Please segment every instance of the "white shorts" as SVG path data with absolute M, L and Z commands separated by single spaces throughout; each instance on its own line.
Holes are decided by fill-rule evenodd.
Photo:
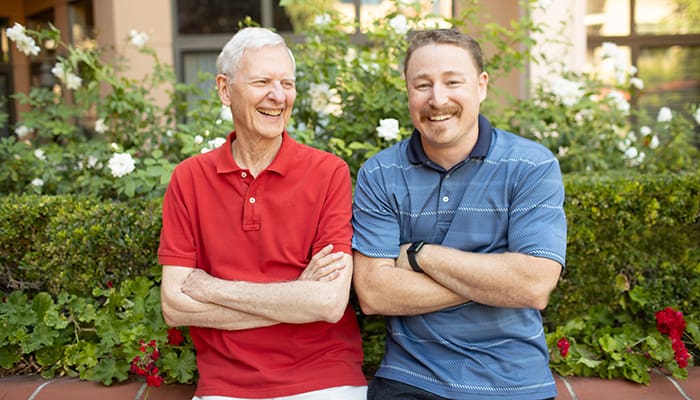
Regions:
M 193 400 L 366 400 L 367 388 L 366 386 L 339 386 L 341 387 L 336 387 L 318 390 L 289 396 L 260 399 L 255 399 L 220 396 L 213 396 L 193 397 Z

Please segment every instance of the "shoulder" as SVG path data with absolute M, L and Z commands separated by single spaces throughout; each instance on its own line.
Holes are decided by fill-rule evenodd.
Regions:
M 346 162 L 340 157 L 330 152 L 308 145 L 296 142 L 294 143 L 295 153 L 295 160 L 298 162 L 302 162 L 311 168 L 326 167 L 343 168 L 347 169 L 348 167 Z
M 380 151 L 366 160 L 360 170 L 366 174 L 373 174 L 379 172 L 384 174 L 389 173 L 393 173 L 406 170 L 411 168 L 411 164 L 408 160 L 407 155 L 408 138 L 397 143 Z
M 513 133 L 497 128 L 493 128 L 493 141 L 490 152 L 486 159 L 488 161 L 501 163 L 502 162 L 511 162 L 538 165 L 557 162 L 556 157 L 548 148 L 541 144 Z

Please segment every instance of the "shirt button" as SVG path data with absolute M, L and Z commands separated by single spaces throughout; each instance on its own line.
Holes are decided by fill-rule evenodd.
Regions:
M 449 201 L 449 197 L 448 196 L 444 196 L 442 199 L 443 202 L 446 203 Z
M 255 203 L 256 199 L 254 197 L 250 197 L 252 198 L 249 198 L 249 202 L 252 204 L 253 203 Z
M 242 178 L 246 178 L 247 177 L 247 173 L 246 172 L 242 172 L 241 175 Z

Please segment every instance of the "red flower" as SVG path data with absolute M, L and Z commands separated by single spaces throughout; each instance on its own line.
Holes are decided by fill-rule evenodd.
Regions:
M 151 386 L 158 387 L 162 384 L 164 380 L 161 376 L 157 375 L 150 375 L 146 377 L 146 382 L 148 386 Z
M 133 358 L 130 371 L 140 376 L 146 377 L 147 386 L 160 386 L 164 379 L 159 374 L 159 369 L 157 366 L 156 362 L 160 357 L 160 353 L 157 347 L 156 341 L 152 340 L 147 343 L 142 340 L 139 341 L 140 351 L 144 354 L 140 356 L 136 356 Z
M 169 328 L 167 332 L 168 336 L 168 340 L 167 344 L 170 345 L 177 346 L 181 345 L 184 340 L 184 337 L 178 328 Z
M 558 340 L 557 345 L 558 348 L 562 357 L 566 358 L 568 354 L 568 352 L 570 348 L 570 344 L 567 338 L 563 337 Z
M 687 367 L 690 356 L 682 339 L 682 335 L 686 325 L 682 312 L 676 311 L 669 307 L 656 312 L 656 326 L 658 331 L 662 334 L 668 335 L 672 343 L 675 359 L 679 367 L 683 368 Z

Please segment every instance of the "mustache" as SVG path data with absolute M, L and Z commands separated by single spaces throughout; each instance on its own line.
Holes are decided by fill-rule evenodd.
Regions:
M 421 119 L 428 119 L 440 115 L 452 114 L 459 115 L 462 109 L 456 105 L 447 105 L 440 108 L 436 108 L 429 106 L 424 107 L 420 110 L 419 114 Z

